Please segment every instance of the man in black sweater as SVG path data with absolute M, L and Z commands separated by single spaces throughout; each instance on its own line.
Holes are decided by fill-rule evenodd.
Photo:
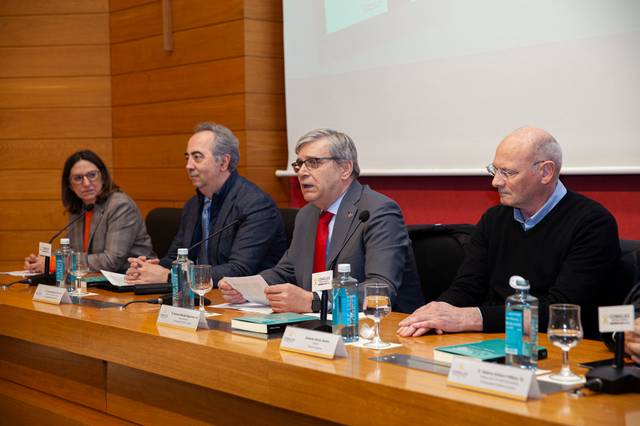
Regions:
M 609 282 L 620 256 L 617 226 L 614 218 L 602 205 L 579 194 L 567 190 L 559 180 L 562 158 L 560 146 L 550 134 L 541 129 L 526 127 L 512 132 L 498 146 L 493 163 L 486 168 L 493 177 L 492 184 L 498 191 L 501 204 L 488 209 L 478 223 L 477 229 L 466 248 L 466 256 L 452 285 L 435 301 L 423 306 L 401 322 L 398 334 L 402 336 L 419 336 L 432 329 L 439 333 L 466 331 L 504 332 L 505 320 L 505 299 L 515 292 L 507 283 L 512 275 L 521 275 L 530 281 L 530 293 L 539 299 L 539 331 L 546 331 L 548 320 L 548 305 L 554 303 L 570 303 L 582 306 L 582 319 L 585 337 L 597 338 L 597 307 L 616 302 Z

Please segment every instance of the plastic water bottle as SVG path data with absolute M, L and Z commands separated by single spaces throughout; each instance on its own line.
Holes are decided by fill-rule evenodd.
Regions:
M 172 262 L 171 272 L 172 290 L 172 306 L 193 309 L 194 307 L 194 296 L 189 285 L 189 265 L 194 264 L 188 257 L 188 248 L 179 248 L 177 252 L 177 259 Z
M 506 364 L 523 368 L 535 369 L 537 365 L 538 351 L 538 299 L 529 294 L 529 282 L 521 276 L 512 276 L 509 281 L 509 285 L 515 290 L 515 294 L 506 299 L 505 331 L 506 335 L 505 342 Z
M 70 247 L 70 240 L 67 238 L 60 238 L 60 247 L 55 254 L 56 276 L 56 286 L 65 288 L 69 291 L 73 291 L 73 284 L 69 276 L 71 269 L 72 269 L 73 253 Z
M 344 342 L 352 342 L 358 340 L 358 318 L 359 314 L 358 291 L 358 284 L 357 280 L 350 276 L 350 264 L 338 264 L 338 276 L 333 280 L 332 287 L 333 300 L 332 321 L 332 332 L 341 336 Z

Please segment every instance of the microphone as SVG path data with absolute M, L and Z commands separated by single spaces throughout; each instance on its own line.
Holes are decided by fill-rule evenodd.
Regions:
M 357 225 L 349 235 L 340 249 L 330 264 L 328 269 L 333 270 L 338 259 L 341 253 L 348 244 L 360 226 L 368 221 L 370 217 L 370 212 L 367 210 L 365 210 L 360 213 L 358 217 L 359 221 Z M 322 291 L 321 301 L 320 320 L 325 321 L 327 320 L 328 306 L 328 293 L 327 289 Z
M 246 214 L 240 214 L 238 218 L 233 221 L 219 230 L 210 234 L 203 239 L 192 245 L 188 250 L 190 252 L 212 238 L 222 233 L 228 229 L 236 225 L 240 225 L 246 220 L 247 216 Z
M 167 295 L 163 295 L 156 298 L 141 300 L 137 300 L 131 301 L 123 305 L 122 305 L 120 309 L 123 310 L 127 307 L 132 304 L 138 303 L 157 304 L 161 305 L 166 304 L 172 304 L 172 294 L 165 294 Z
M 50 284 L 55 282 L 55 277 L 49 274 L 50 262 L 50 256 L 45 257 L 44 269 L 43 273 L 28 278 L 20 281 L 24 283 L 31 285 L 44 284 Z M 50 244 L 60 235 L 67 229 L 84 217 L 84 213 L 88 212 L 93 210 L 95 204 L 89 204 L 84 206 L 79 215 L 73 220 L 51 237 L 48 242 Z

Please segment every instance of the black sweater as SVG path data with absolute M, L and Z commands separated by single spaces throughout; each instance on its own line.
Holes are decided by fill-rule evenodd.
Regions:
M 460 307 L 479 306 L 483 317 L 483 332 L 504 332 L 505 298 L 515 293 L 507 282 L 512 275 L 521 275 L 530 281 L 532 295 L 539 299 L 539 331 L 546 332 L 548 320 L 548 305 L 555 303 L 572 303 L 582 306 L 582 322 L 586 337 L 595 338 L 598 334 L 597 307 L 615 302 L 614 297 L 608 289 L 608 285 L 613 276 L 620 254 L 617 224 L 612 215 L 600 204 L 570 190 L 559 203 L 533 228 L 525 232 L 520 224 L 514 220 L 512 207 L 496 206 L 487 210 L 478 223 L 476 231 L 467 245 L 465 259 L 452 286 L 437 299 Z

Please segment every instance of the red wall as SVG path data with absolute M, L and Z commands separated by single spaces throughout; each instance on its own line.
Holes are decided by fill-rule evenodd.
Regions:
M 407 224 L 434 223 L 476 223 L 485 210 L 499 201 L 496 192 L 491 186 L 490 177 L 362 177 L 360 181 L 385 194 L 398 202 L 404 213 Z M 562 182 L 570 189 L 583 194 L 603 204 L 617 219 L 621 239 L 640 239 L 640 175 L 612 175 L 600 176 L 590 175 L 588 176 L 562 176 Z M 290 207 L 302 207 L 304 203 L 296 178 L 290 178 Z

